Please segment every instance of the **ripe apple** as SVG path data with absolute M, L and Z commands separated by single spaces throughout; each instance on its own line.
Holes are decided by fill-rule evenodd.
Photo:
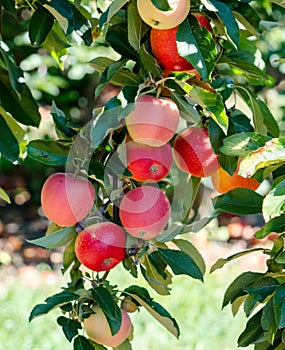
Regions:
M 95 198 L 95 191 L 91 182 L 84 178 L 78 176 L 76 177 L 70 173 L 54 173 L 46 180 L 42 188 L 41 195 L 41 201 L 43 212 L 48 219 L 60 226 L 72 226 L 87 216 L 93 206 Z
M 135 103 L 135 108 L 125 119 L 127 129 L 133 141 L 156 147 L 162 146 L 162 145 L 167 143 L 174 135 L 177 129 L 180 117 L 179 110 L 175 102 L 168 98 L 157 98 L 151 95 L 143 95 L 138 97 Z
M 75 252 L 78 259 L 85 267 L 97 272 L 109 270 L 114 267 L 124 259 L 126 255 L 126 235 L 123 229 L 119 226 L 110 222 L 101 222 L 89 226 L 79 233 L 75 242 Z
M 166 177 L 169 172 L 172 165 L 173 157 L 172 153 L 172 149 L 169 143 L 167 143 L 159 147 L 155 147 L 147 145 L 137 143 L 133 141 L 126 142 L 126 148 L 127 168 L 132 174 L 133 179 L 141 182 L 148 181 L 152 181 L 157 182 Z
M 189 71 L 195 73 L 199 79 L 199 77 L 196 73 L 193 65 L 189 62 L 183 57 L 179 55 L 177 46 L 176 37 L 178 26 L 176 26 L 169 29 L 161 30 L 155 29 L 151 29 L 150 36 L 150 41 L 152 52 L 155 57 L 160 65 L 169 73 L 171 71 Z M 207 29 L 212 33 L 212 29 L 210 23 L 206 17 L 199 13 L 190 13 L 198 19 L 199 24 Z
M 167 197 L 159 188 L 147 185 L 143 185 L 143 186 L 135 188 L 126 193 L 121 202 L 119 210 L 119 214 L 122 224 L 128 233 L 134 237 L 149 240 L 158 235 L 166 225 L 170 216 L 170 204 Z
M 159 9 L 153 4 L 151 0 L 137 0 L 137 6 L 139 14 L 143 21 L 153 28 L 160 29 L 168 29 L 177 26 L 184 21 L 188 14 L 190 9 L 190 0 L 167 0 L 172 10 L 164 11 Z
M 196 126 L 197 127 L 190 127 L 185 129 L 179 134 L 175 138 L 173 146 L 174 150 L 174 159 L 177 165 L 182 171 L 187 172 L 197 177 L 206 177 L 212 175 L 218 168 L 217 155 L 213 152 L 207 130 Z
M 94 313 L 88 318 L 84 320 L 84 328 L 86 333 L 90 339 L 99 344 L 111 347 L 116 347 L 120 345 L 129 335 L 132 329 L 132 325 L 131 320 L 128 314 L 125 310 L 121 309 L 122 317 L 122 321 L 121 326 L 119 330 L 116 334 L 112 335 L 108 322 L 104 313 L 97 305 L 93 307 Z
M 260 183 L 256 180 L 252 178 L 245 178 L 239 175 L 238 176 L 239 167 L 239 163 L 236 170 L 232 175 L 231 175 L 219 165 L 217 170 L 216 171 L 211 177 L 213 186 L 216 190 L 217 192 L 221 193 L 225 193 L 233 189 L 241 187 L 242 188 L 247 188 L 252 190 L 256 190 L 259 187 Z

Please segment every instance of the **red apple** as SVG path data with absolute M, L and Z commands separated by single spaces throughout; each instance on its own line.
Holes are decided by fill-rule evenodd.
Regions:
M 167 197 L 159 188 L 145 185 L 133 189 L 125 194 L 121 202 L 119 210 L 120 219 L 122 224 L 128 233 L 134 237 L 141 238 L 145 240 L 150 240 L 159 234 L 167 224 L 170 216 L 170 204 Z
M 138 97 L 135 103 L 135 109 L 127 116 L 125 120 L 128 132 L 133 140 L 138 143 L 141 143 L 156 147 L 162 146 L 162 145 L 167 143 L 174 135 L 177 129 L 180 117 L 179 110 L 175 102 L 168 98 L 157 98 L 151 95 L 143 95 Z
M 110 222 L 100 222 L 87 227 L 82 231 L 78 235 L 75 242 L 75 252 L 78 259 L 84 266 L 94 271 L 107 271 L 114 267 L 124 259 L 126 255 L 126 235 L 123 229 L 119 226 Z
M 152 0 L 137 0 L 137 6 L 139 14 L 145 23 L 146 22 L 150 26 L 157 29 L 167 29 L 172 28 L 182 23 L 187 16 L 189 12 L 190 8 L 190 0 L 167 0 L 171 8 L 170 10 L 164 11 L 157 8 L 152 2 Z
M 132 329 L 132 325 L 131 320 L 129 316 L 125 310 L 121 309 L 122 317 L 122 321 L 121 326 L 119 330 L 116 334 L 112 335 L 108 322 L 104 313 L 97 305 L 93 307 L 94 313 L 88 318 L 84 320 L 84 328 L 89 338 L 98 344 L 108 346 L 114 348 L 120 345 L 129 335 Z
M 212 175 L 218 168 L 217 155 L 213 152 L 207 130 L 199 127 L 190 127 L 185 129 L 179 134 L 175 138 L 173 146 L 174 150 L 174 158 L 178 167 L 183 171 L 191 174 L 197 177 L 206 177 Z
M 91 182 L 84 178 L 78 176 L 76 177 L 70 173 L 54 173 L 46 180 L 42 188 L 41 195 L 41 202 L 43 211 L 47 218 L 60 226 L 72 226 L 87 216 L 93 206 L 95 198 L 95 191 Z
M 132 174 L 133 179 L 141 182 L 148 181 L 153 181 L 157 182 L 166 177 L 170 170 L 172 163 L 173 159 L 172 150 L 171 146 L 167 143 L 159 147 L 154 147 L 147 145 L 137 143 L 133 141 L 129 141 L 126 145 L 127 168 Z

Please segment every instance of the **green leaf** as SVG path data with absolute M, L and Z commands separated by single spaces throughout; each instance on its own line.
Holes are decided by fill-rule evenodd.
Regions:
M 76 320 L 71 319 L 63 316 L 61 316 L 57 318 L 57 322 L 62 328 L 66 338 L 69 342 L 73 341 L 71 340 L 78 335 L 78 330 L 83 328 L 82 327 L 81 324 Z
M 239 175 L 249 177 L 256 173 L 260 169 L 270 166 L 278 165 L 279 167 L 285 163 L 285 138 L 281 139 L 274 138 L 266 142 L 264 146 L 257 149 L 257 150 L 253 151 L 249 154 L 241 161 L 239 171 Z
M 273 304 L 273 300 L 271 299 L 264 307 L 262 311 L 261 324 L 264 330 L 269 331 L 269 330 L 275 333 L 278 328 L 277 324 L 276 323 L 275 317 Z
M 28 87 L 24 83 L 21 93 L 15 91 L 10 83 L 10 79 L 7 74 L 3 74 L 0 69 L 0 103 L 1 107 L 11 114 L 15 120 L 25 125 L 28 125 L 38 127 L 41 117 L 38 109 L 39 107 L 37 103 L 33 97 Z
M 203 281 L 203 274 L 198 266 L 194 260 L 186 253 L 182 251 L 169 249 L 164 249 L 158 248 L 158 251 L 161 257 L 170 267 L 174 274 L 179 275 L 184 274 L 196 279 Z
M 52 116 L 57 129 L 64 134 L 67 138 L 71 138 L 77 134 L 77 132 L 68 126 L 68 120 L 66 117 L 65 113 L 57 107 L 54 101 L 53 100 L 51 110 L 51 114 Z
M 122 316 L 120 308 L 118 306 L 114 300 L 113 296 L 112 295 L 107 288 L 99 286 L 100 287 L 94 287 L 92 290 L 92 296 L 102 310 L 106 316 L 106 318 L 110 327 L 111 333 L 112 335 L 116 334 L 119 330 L 121 325 L 122 320 Z
M 17 140 L 7 124 L 3 117 L 0 114 L 0 128 L 1 132 L 0 145 L 0 154 L 1 154 L 7 159 L 12 162 L 17 161 L 18 158 L 20 153 L 19 145 Z
M 145 35 L 149 28 L 147 24 L 143 22 L 138 12 L 136 2 L 133 0 L 131 0 L 128 6 L 127 18 L 128 32 L 128 40 L 130 44 L 135 50 L 139 50 L 141 47 L 141 41 L 143 36 Z
M 73 350 L 94 350 L 94 347 L 88 339 L 81 335 L 79 335 L 74 339 Z M 97 349 L 95 346 L 95 350 Z
M 71 241 L 75 236 L 75 228 L 76 227 L 72 226 L 70 227 L 66 227 L 42 237 L 32 240 L 27 240 L 27 242 L 43 247 L 47 249 L 52 249 L 63 246 L 64 245 Z
M 60 1 L 60 2 L 56 0 L 49 0 L 48 3 L 44 3 L 43 6 L 50 12 L 60 25 L 63 30 L 64 30 L 65 34 L 70 34 L 73 30 L 73 24 L 74 16 L 71 5 L 68 1 Z
M 234 87 L 234 81 L 229 77 L 221 77 L 223 78 L 218 78 L 214 80 L 211 82 L 211 86 L 222 96 L 224 102 L 230 97 L 233 91 Z
M 273 303 L 275 318 L 277 324 L 279 329 L 285 327 L 285 284 L 281 284 L 283 285 L 280 285 L 278 289 L 277 289 L 273 298 Z
M 263 213 L 264 219 L 266 222 L 275 217 L 279 216 L 285 212 L 285 180 L 283 175 L 280 180 L 280 178 L 279 178 L 275 180 L 270 191 L 267 194 L 264 199 L 263 204 Z
M 62 264 L 63 266 L 62 270 L 63 275 L 71 265 L 76 259 L 75 248 L 75 239 L 68 244 L 64 250 L 63 255 L 63 260 Z
M 148 292 L 147 289 L 137 286 L 130 286 L 124 290 L 124 293 L 131 296 L 136 302 L 142 306 L 159 322 L 173 335 L 178 339 L 180 334 L 180 331 L 177 323 L 173 317 L 169 313 L 169 312 L 156 302 L 153 301 Z
M 155 75 L 156 76 L 160 76 L 161 74 L 161 72 L 154 57 L 146 50 L 145 44 L 142 44 L 141 48 L 139 50 L 139 57 L 141 64 L 146 71 L 151 73 Z
M 223 139 L 223 145 L 220 149 L 221 152 L 229 156 L 239 156 L 243 157 L 247 156 L 249 152 L 254 151 L 261 147 L 265 145 L 266 142 L 270 140 L 270 138 L 259 134 L 254 132 L 244 132 L 242 133 L 235 134 Z
M 19 94 L 22 92 L 25 85 L 24 80 L 23 73 L 22 71 L 16 64 L 14 57 L 11 52 L 8 46 L 2 39 L 1 34 L 0 37 L 0 52 L 3 58 L 7 68 L 9 75 L 11 85 L 15 92 Z
M 246 29 L 253 35 L 257 38 L 259 38 L 259 34 L 256 29 L 260 27 L 259 26 L 260 18 L 258 14 L 249 4 L 245 3 L 239 2 L 237 7 L 233 10 L 233 14 L 238 21 L 242 24 L 243 24 Z
M 167 0 L 151 0 L 151 1 L 156 8 L 162 11 L 168 11 L 172 9 Z
M 240 40 L 238 23 L 234 17 L 230 8 L 226 3 L 220 1 L 214 0 L 209 1 L 207 0 L 202 0 L 202 2 L 207 9 L 217 12 L 217 14 L 221 19 L 225 27 L 226 33 L 226 34 L 228 38 L 236 49 L 238 45 Z
M 255 232 L 255 237 L 259 239 L 261 239 L 273 232 L 279 233 L 283 233 L 285 230 L 285 214 L 273 218 L 269 221 L 259 230 Z
M 112 17 L 129 1 L 127 0 L 115 0 L 117 1 L 113 1 L 109 7 L 108 11 L 108 15 L 107 19 L 108 23 Z
M 35 318 L 43 315 L 46 314 L 56 308 L 66 304 L 70 302 L 79 298 L 79 295 L 73 293 L 65 292 L 61 292 L 59 293 L 47 298 L 43 304 L 39 304 L 34 307 L 31 312 L 29 318 L 29 322 L 30 322 Z
M 246 347 L 257 341 L 263 334 L 263 329 L 261 325 L 261 323 L 262 309 L 255 314 L 255 315 L 250 318 L 246 325 L 246 327 L 238 339 L 238 346 L 242 347 Z
M 132 346 L 129 340 L 127 338 L 125 341 L 118 346 L 112 349 L 117 350 L 132 350 Z
M 252 190 L 245 188 L 236 188 L 222 195 L 218 196 L 213 199 L 214 208 L 226 212 L 240 215 L 247 214 L 256 214 L 262 212 L 262 207 L 263 197 L 259 194 Z
M 9 204 L 11 204 L 11 201 L 7 193 L 0 187 L 0 198 L 5 201 Z
M 30 157 L 38 161 L 51 166 L 57 166 L 66 164 L 70 148 L 69 144 L 59 141 L 51 141 L 37 140 L 33 140 L 27 145 L 28 154 Z
M 0 0 L 0 3 L 3 7 L 4 9 L 13 14 L 16 12 L 15 5 L 15 1 L 13 0 Z
M 94 149 L 101 144 L 106 136 L 111 132 L 121 126 L 121 120 L 128 116 L 134 108 L 134 104 L 128 104 L 126 108 L 119 107 L 113 108 L 105 111 L 96 118 L 95 120 L 90 123 L 90 132 L 91 144 Z
M 195 109 L 193 105 L 188 102 L 183 96 L 181 96 L 174 91 L 171 91 L 171 96 L 172 100 L 176 103 L 179 109 L 181 117 L 187 121 L 191 122 L 192 123 L 196 123 L 200 121 L 201 117 L 197 110 Z
M 202 256 L 195 246 L 189 241 L 182 239 L 174 239 L 172 242 L 183 252 L 189 255 L 193 260 L 196 264 L 203 275 L 204 275 L 206 271 L 206 267 L 205 262 Z
M 183 21 L 179 26 L 177 31 L 176 36 L 177 47 L 179 55 L 183 57 L 194 66 L 201 75 L 202 79 L 207 80 L 210 78 L 210 75 L 214 67 L 214 59 L 216 55 L 216 48 L 211 35 L 206 28 L 198 24 L 198 22 L 194 16 L 192 16 L 187 20 Z
M 229 286 L 226 291 L 223 299 L 222 308 L 223 308 L 230 303 L 233 303 L 237 298 L 246 294 L 245 289 L 245 288 L 249 286 L 255 281 L 261 277 L 265 275 L 262 273 L 247 271 L 238 276 Z
M 51 13 L 41 6 L 39 6 L 35 11 L 32 16 L 29 25 L 29 37 L 32 44 L 35 45 L 39 46 L 45 41 L 47 36 L 51 30 L 53 26 L 54 20 L 54 18 Z
M 254 252 L 260 251 L 264 252 L 264 248 L 253 248 L 255 249 L 251 249 L 239 252 L 232 255 L 226 258 L 220 258 L 211 266 L 210 273 L 211 273 L 221 268 L 222 268 L 228 263 L 236 259 L 246 255 L 250 254 Z
M 89 46 L 91 45 L 93 41 L 92 34 L 92 27 L 90 21 L 80 12 L 81 11 L 71 4 L 70 4 L 72 8 L 73 14 L 73 25 L 75 33 L 84 41 L 85 45 Z

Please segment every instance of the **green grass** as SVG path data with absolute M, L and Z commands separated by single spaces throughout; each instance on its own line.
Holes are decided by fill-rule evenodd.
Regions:
M 190 278 L 179 276 L 175 277 L 171 296 L 165 297 L 157 296 L 151 289 L 150 294 L 167 309 L 177 321 L 181 330 L 181 335 L 179 341 L 174 337 L 144 310 L 131 315 L 134 326 L 134 332 L 135 336 L 132 342 L 134 350 L 156 350 L 160 348 L 167 350 L 232 350 L 237 349 L 236 341 L 245 324 L 245 319 L 242 312 L 233 317 L 229 308 L 221 311 L 221 305 L 224 291 L 228 285 L 239 272 L 236 268 L 226 268 L 212 275 L 206 275 L 204 284 Z M 59 314 L 56 310 L 45 316 L 36 319 L 28 324 L 28 315 L 34 305 L 43 302 L 45 298 L 56 292 L 60 291 L 60 286 L 41 285 L 38 289 L 31 289 L 22 284 L 19 279 L 4 283 L 0 283 L 0 350 L 8 349 L 19 350 L 72 350 L 72 345 L 65 338 L 61 330 L 56 323 L 56 319 Z M 127 272 L 117 267 L 110 275 L 111 282 L 117 283 L 120 289 L 130 284 L 134 284 L 138 281 L 129 278 Z M 145 286 L 144 281 L 139 281 L 140 285 Z

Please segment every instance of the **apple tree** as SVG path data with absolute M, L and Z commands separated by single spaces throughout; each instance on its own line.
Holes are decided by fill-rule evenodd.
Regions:
M 284 13 L 284 1 L 238 0 L 115 0 L 111 1 L 65 0 L 0 0 L 1 17 L 0 38 L 0 124 L 1 128 L 0 155 L 13 163 L 24 162 L 27 157 L 59 170 L 46 180 L 41 193 L 42 208 L 50 223 L 46 235 L 30 242 L 48 249 L 63 247 L 62 272 L 69 275 L 69 282 L 56 294 L 49 297 L 31 310 L 30 321 L 59 307 L 63 314 L 56 320 L 74 349 L 131 349 L 132 330 L 131 313 L 143 307 L 178 339 L 180 331 L 177 321 L 164 307 L 155 301 L 155 293 L 171 297 L 170 285 L 175 282 L 175 275 L 185 275 L 203 282 L 206 268 L 203 258 L 195 246 L 187 239 L 189 233 L 198 232 L 222 212 L 240 215 L 263 215 L 264 226 L 255 233 L 256 238 L 263 238 L 274 232 L 279 234 L 271 248 L 256 248 L 219 259 L 210 269 L 211 274 L 233 260 L 259 250 L 268 256 L 266 273 L 248 271 L 239 275 L 225 291 L 222 306 L 231 305 L 234 315 L 242 306 L 248 322 L 236 342 L 241 348 L 254 344 L 256 350 L 285 348 L 285 336 L 285 259 L 284 254 L 285 208 L 285 142 L 281 119 L 275 117 L 262 96 L 263 90 L 276 86 L 276 81 L 268 72 L 262 52 L 262 40 L 279 21 L 272 14 L 276 8 L 280 16 Z M 51 139 L 26 140 L 28 127 L 38 127 L 40 122 L 39 101 L 31 89 L 21 67 L 23 56 L 19 55 L 17 43 L 7 36 L 6 19 L 10 16 L 21 21 L 31 51 L 45 50 L 64 72 L 64 62 L 75 44 L 95 50 L 98 42 L 108 50 L 92 59 L 89 64 L 101 78 L 91 92 L 97 98 L 110 89 L 111 94 L 82 121 L 77 120 L 60 108 L 56 97 L 50 105 L 57 136 Z M 124 289 L 112 284 L 109 274 L 119 263 L 133 277 L 143 276 L 149 288 L 133 284 Z M 211 186 L 213 197 L 201 196 L 203 189 Z M 7 194 L 0 188 L 0 197 L 9 202 Z M 209 209 L 206 217 L 200 210 L 202 204 Z M 266 191 L 259 190 L 264 182 L 268 185 Z M 282 63 L 284 59 L 280 54 L 275 62 Z

